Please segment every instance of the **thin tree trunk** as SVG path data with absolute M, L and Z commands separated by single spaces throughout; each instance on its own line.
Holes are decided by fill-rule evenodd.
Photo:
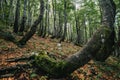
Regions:
M 25 28 L 25 25 L 27 17 L 26 13 L 27 9 L 26 11 L 27 5 L 27 0 L 24 0 L 24 7 L 22 20 L 21 26 L 19 31 L 22 35 Z
M 56 38 L 60 38 L 62 33 L 62 23 L 61 19 L 62 15 L 61 17 L 61 12 L 60 10 L 58 16 L 59 14 L 59 24 L 58 31 L 56 37 Z
M 51 35 L 50 34 L 50 21 L 49 23 L 50 19 L 49 21 L 49 15 L 50 9 L 49 0 L 47 0 L 47 31 L 48 35 L 47 36 Z
M 12 19 L 13 21 L 12 17 L 13 13 L 12 15 L 13 5 L 13 0 L 10 0 L 10 4 L 9 13 L 9 17 L 8 15 L 9 19 L 9 24 L 10 24 L 13 22 Z
M 20 0 L 17 0 L 16 9 L 15 15 L 15 19 L 14 23 L 13 32 L 17 33 L 18 31 L 19 24 L 20 12 Z
M 4 11 L 3 6 L 4 8 L 3 4 L 3 0 L 0 0 L 0 7 L 1 15 L 0 13 L 1 20 L 4 20 Z
M 47 23 L 48 19 L 47 21 L 48 17 L 48 14 L 47 16 L 48 12 L 48 4 L 46 2 L 46 9 L 45 14 L 44 27 L 44 31 L 43 29 L 44 33 L 42 34 L 42 38 L 44 38 L 45 37 L 47 32 L 47 28 L 48 24 L 47 25 L 48 21 Z
M 30 1 L 28 1 L 28 23 L 26 29 L 27 32 L 28 30 L 31 26 L 32 18 L 32 14 Z
M 65 0 L 64 1 L 64 31 L 61 39 L 60 42 L 65 40 L 65 38 L 67 34 L 67 13 L 66 11 L 67 7 L 66 9 L 67 5 L 67 1 Z

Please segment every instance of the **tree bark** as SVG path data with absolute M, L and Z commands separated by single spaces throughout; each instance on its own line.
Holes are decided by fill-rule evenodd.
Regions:
M 15 15 L 15 19 L 14 23 L 13 32 L 17 33 L 18 31 L 19 24 L 20 12 L 20 0 L 17 0 L 16 9 Z
M 67 2 L 68 1 L 64 0 L 64 31 L 62 36 L 60 40 L 60 42 L 65 40 L 65 38 L 67 34 L 67 10 L 66 12 L 67 6 Z
M 53 22 L 54 26 L 53 24 L 54 28 L 53 33 L 51 38 L 54 39 L 56 36 L 56 29 L 57 31 L 56 24 L 56 0 L 52 0 L 53 13 L 54 20 L 54 24 Z
M 32 11 L 30 1 L 28 1 L 28 17 L 27 15 L 28 19 L 27 23 L 28 23 L 26 28 L 25 31 L 29 31 L 27 30 L 31 27 L 32 17 Z
M 40 6 L 40 14 L 38 18 L 33 24 L 29 32 L 19 41 L 18 45 L 21 45 L 19 46 L 24 45 L 26 44 L 26 43 L 35 33 L 38 25 L 41 21 L 43 17 L 44 11 L 44 1 L 42 0 L 40 0 L 41 5 Z
M 104 42 L 104 38 L 105 38 L 104 34 L 101 34 L 101 41 L 103 41 L 102 45 L 103 43 L 103 46 L 98 53 L 96 58 L 95 59 L 99 61 L 104 61 L 105 61 L 108 56 L 112 53 L 114 49 L 113 50 L 114 46 L 114 42 L 115 44 L 114 40 L 115 36 L 114 26 L 116 11 L 116 6 L 114 2 L 112 1 L 114 0 L 99 0 L 100 6 L 102 10 L 101 13 L 102 11 L 102 25 L 106 26 L 104 27 L 109 27 L 112 31 L 112 32 L 109 37 L 109 40 L 106 42 Z M 101 55 L 102 54 L 104 55 Z M 101 59 L 102 57 L 102 60 Z
M 24 0 L 24 8 L 22 20 L 21 26 L 19 31 L 22 35 L 25 28 L 26 19 L 27 19 L 26 13 L 27 9 L 26 11 L 27 5 L 27 0 Z
M 94 58 L 97 53 L 100 49 L 101 48 L 103 47 L 101 43 L 102 43 L 101 40 L 101 34 L 103 34 L 104 33 L 106 37 L 105 36 L 105 41 L 106 43 L 109 39 L 110 33 L 111 35 L 111 31 L 110 29 L 105 27 L 101 27 L 100 29 L 96 31 L 96 32 L 88 43 L 84 46 L 82 50 L 72 55 L 65 59 L 66 60 L 60 61 L 54 60 L 54 59 L 49 57 L 46 55 L 41 55 L 41 54 L 35 58 L 35 63 L 38 67 L 40 69 L 46 72 L 48 73 L 46 74 L 50 74 L 53 77 L 62 77 L 66 76 L 70 74 L 75 70 L 87 63 L 88 63 L 88 61 Z M 102 53 L 101 55 L 103 55 Z
M 14 21 L 11 20 L 13 20 L 12 17 L 13 13 L 12 15 L 13 5 L 13 0 L 10 0 L 10 2 L 9 7 L 10 5 L 9 10 L 9 17 L 8 15 L 9 20 L 9 24 L 10 24 Z
M 0 13 L 1 20 L 4 20 L 4 16 L 5 18 L 4 13 L 4 9 L 3 2 L 5 1 L 1 0 L 0 1 L 0 9 L 1 15 Z

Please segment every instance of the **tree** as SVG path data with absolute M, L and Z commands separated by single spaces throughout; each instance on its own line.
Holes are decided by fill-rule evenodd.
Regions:
M 24 7 L 22 20 L 21 26 L 19 31 L 22 35 L 22 33 L 24 30 L 27 17 L 26 13 L 27 9 L 26 11 L 27 5 L 27 0 L 24 0 Z
M 104 36 L 104 34 L 101 35 L 101 40 L 103 43 L 103 49 L 102 47 L 98 53 L 97 57 L 96 58 L 97 60 L 103 61 L 112 53 L 114 44 L 115 33 L 114 29 L 114 25 L 116 12 L 116 6 L 114 2 L 112 1 L 114 0 L 108 0 L 110 1 L 106 0 L 102 1 L 104 0 L 99 0 L 100 6 L 102 10 L 102 25 L 106 26 L 104 27 L 109 27 L 110 28 L 112 32 L 109 37 L 108 41 L 106 42 L 102 41 L 105 39 L 103 38 L 107 36 Z M 103 53 L 106 53 L 104 55 L 100 55 Z M 105 5 L 110 4 L 107 6 Z M 102 57 L 102 60 L 101 59 Z
M 23 38 L 19 41 L 19 45 L 25 45 L 26 43 L 35 33 L 38 25 L 41 21 L 43 17 L 44 11 L 44 1 L 42 0 L 40 0 L 40 5 L 41 3 L 40 8 L 40 14 L 38 18 L 33 24 L 29 32 L 25 34 L 27 35 L 23 36 Z
M 60 42 L 65 40 L 65 37 L 67 33 L 67 14 L 66 10 L 67 6 L 67 2 L 68 1 L 64 0 L 64 31 L 62 36 L 60 40 Z
M 20 0 L 17 0 L 16 8 L 15 15 L 15 19 L 14 23 L 13 32 L 17 33 L 18 31 L 19 24 L 20 14 Z

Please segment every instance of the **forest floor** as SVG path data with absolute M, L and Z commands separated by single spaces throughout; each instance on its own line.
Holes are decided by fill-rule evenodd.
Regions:
M 51 53 L 62 59 L 63 59 L 75 53 L 81 49 L 81 47 L 77 46 L 74 45 L 74 44 L 67 42 L 62 42 L 60 47 L 57 39 L 43 38 L 41 38 L 35 35 L 28 41 L 27 45 L 26 45 L 22 48 L 17 47 L 16 45 L 11 42 L 0 39 L 0 69 L 7 66 L 12 66 L 17 64 L 21 64 L 18 62 L 14 63 L 14 62 L 11 63 L 5 62 L 5 59 L 20 57 L 25 55 L 29 55 L 31 53 L 35 53 L 41 51 L 43 51 Z M 106 60 L 107 61 L 103 63 L 101 62 L 97 62 L 92 60 L 87 64 L 73 72 L 70 76 L 62 79 L 58 79 L 59 80 L 120 80 L 120 59 L 111 56 Z M 57 79 L 53 79 L 48 77 L 48 76 L 44 74 L 38 74 L 32 71 L 32 72 L 27 70 L 21 73 L 22 74 L 16 73 L 19 74 L 19 78 L 18 76 L 17 79 L 14 78 L 16 77 L 2 78 L 0 80 L 57 80 Z

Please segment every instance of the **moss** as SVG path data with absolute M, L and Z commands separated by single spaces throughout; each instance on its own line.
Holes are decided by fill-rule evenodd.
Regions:
M 105 61 L 106 59 L 110 54 L 111 53 L 107 51 L 112 48 L 111 41 L 110 36 L 111 38 L 112 30 L 108 27 L 104 27 L 106 26 L 102 27 L 102 29 L 103 29 L 101 33 L 104 35 L 105 42 L 101 44 L 101 47 L 99 51 L 98 50 L 98 54 L 97 52 L 94 58 L 95 60 L 100 61 Z
M 51 58 L 46 54 L 41 53 L 35 57 L 35 63 L 38 68 L 46 72 L 48 73 L 46 74 L 49 74 L 51 76 L 57 77 L 66 76 L 64 75 L 68 73 L 64 73 L 67 71 L 65 71 L 67 63 L 68 62 L 62 61 L 64 60 L 58 61 L 54 60 L 56 59 Z

